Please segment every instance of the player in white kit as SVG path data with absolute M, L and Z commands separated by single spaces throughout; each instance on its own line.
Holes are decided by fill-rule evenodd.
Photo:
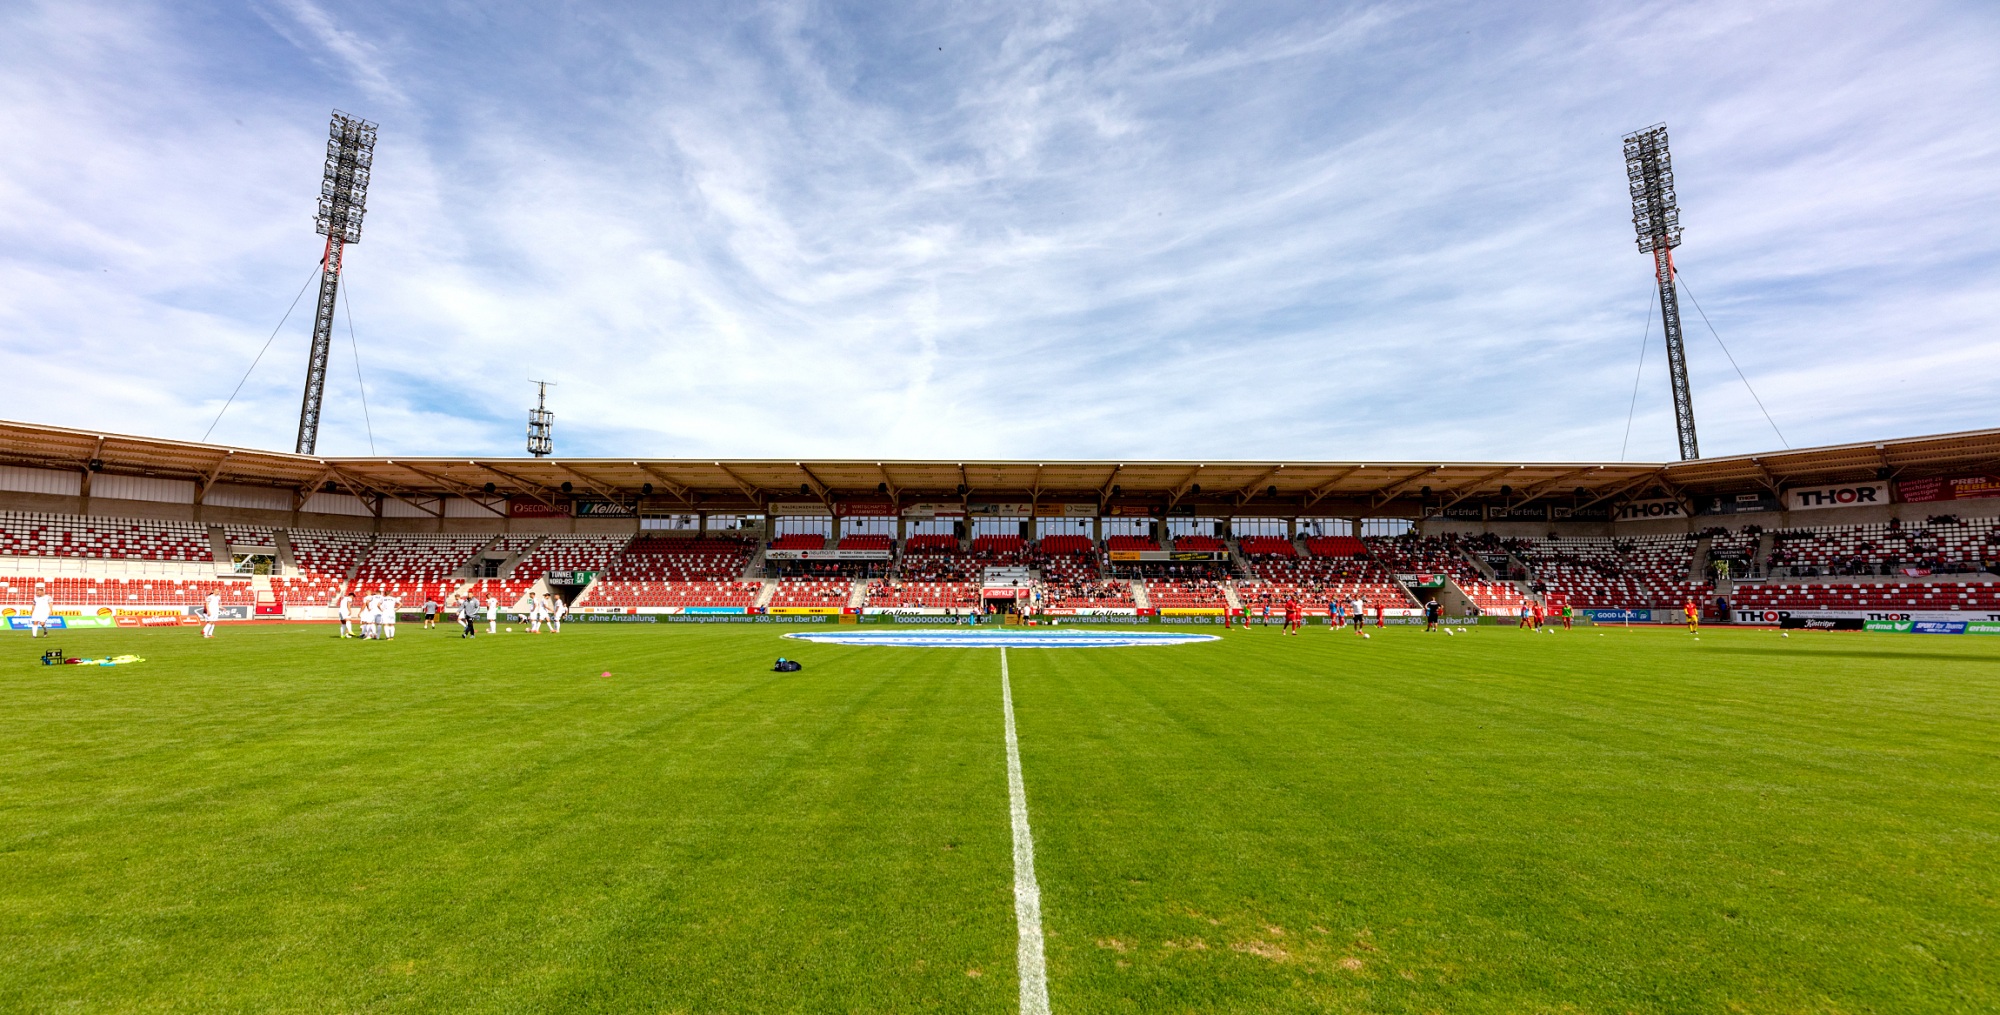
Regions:
M 376 638 L 377 593 L 369 592 L 362 595 L 361 606 L 358 620 L 361 638 L 365 640 Z
M 398 599 L 393 593 L 386 593 L 377 598 L 378 609 L 380 613 L 378 623 L 382 638 L 391 639 L 395 636 L 395 629 L 397 617 Z
M 541 625 L 547 618 L 547 609 L 543 597 L 537 596 L 531 598 L 531 606 L 529 620 L 530 633 L 538 635 L 541 631 Z
M 30 621 L 31 637 L 45 637 L 48 624 L 52 617 L 52 598 L 45 583 L 37 583 L 32 605 Z
M 350 593 L 344 592 L 336 599 L 336 608 L 340 631 L 340 637 L 344 639 L 353 637 L 353 597 Z
M 494 634 L 498 632 L 499 606 L 497 596 L 490 594 L 485 603 L 489 629 L 489 634 Z
M 220 612 L 221 597 L 218 593 L 212 592 L 205 598 L 203 614 L 203 638 L 210 638 L 214 636 L 215 624 Z
M 562 620 L 569 610 L 567 602 L 558 595 L 551 594 L 551 629 L 553 633 L 560 633 Z

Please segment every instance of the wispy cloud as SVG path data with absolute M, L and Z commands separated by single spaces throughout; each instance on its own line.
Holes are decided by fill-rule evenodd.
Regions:
M 403 105 L 408 98 L 393 82 L 388 63 L 382 57 L 380 47 L 355 32 L 342 28 L 326 9 L 308 0 L 279 0 L 274 7 L 254 7 L 269 26 L 311 58 L 331 62 L 374 100 Z
M 1709 315 L 1794 444 L 1986 426 L 2000 367 L 2000 201 L 1989 184 L 2000 131 L 2000 19 L 1980 4 L 1566 5 L 1525 17 L 1474 4 L 1265 7 L 1051 5 L 584 7 L 554 17 L 471 9 L 416 15 L 392 6 L 318 7 L 297 0 L 234 23 L 193 22 L 169 9 L 32 7 L 1 17 L 0 128 L 28 143 L 0 151 L 0 333 L 22 368 L 14 415 L 69 424 L 198 437 L 318 254 L 308 223 L 328 106 L 384 121 L 365 242 L 349 258 L 350 286 L 379 445 L 388 453 L 514 450 L 534 376 L 556 379 L 559 447 L 573 453 L 705 455 L 1612 458 L 1623 436 L 1650 269 L 1631 244 L 1617 135 L 1663 118 L 1672 126 L 1688 239 L 1678 256 Z M 305 323 L 295 319 L 216 433 L 218 439 L 283 448 L 295 425 Z M 1771 428 L 1692 313 L 1690 350 L 1705 451 L 1769 448 Z M 1672 429 L 1657 349 L 1643 376 L 1631 458 L 1670 457 Z M 350 366 L 334 374 L 322 448 L 365 450 Z

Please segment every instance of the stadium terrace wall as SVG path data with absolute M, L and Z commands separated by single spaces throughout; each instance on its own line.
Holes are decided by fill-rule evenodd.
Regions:
M 294 528 L 418 534 L 432 533 L 629 534 L 638 530 L 637 518 L 548 517 L 544 518 L 474 517 L 376 517 L 372 514 L 296 512 L 202 504 L 0 491 L 0 510 L 99 517 Z
M 1899 519 L 1907 526 L 1917 526 L 1933 516 L 1947 515 L 1980 518 L 2000 516 L 2000 498 L 1973 499 L 1804 510 L 1779 510 L 1729 514 L 1702 514 L 1632 520 L 1531 522 L 1509 521 L 1482 522 L 1473 520 L 1429 518 L 1418 524 L 1422 535 L 1495 535 L 1505 538 L 1543 538 L 1553 531 L 1572 536 L 1631 536 L 1690 533 L 1719 528 L 1737 531 L 1754 525 L 1770 531 L 1825 526 L 1853 526 Z

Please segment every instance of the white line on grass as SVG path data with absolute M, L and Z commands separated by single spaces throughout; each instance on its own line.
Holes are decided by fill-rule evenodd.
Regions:
M 1006 650 L 1003 646 L 1000 651 L 1004 719 L 1015 875 L 1016 914 L 1019 938 L 1017 956 L 1020 1008 L 1023 1015 L 1048 1015 L 1050 1008 L 1047 989 L 1039 890 L 1034 871 L 1033 841 L 1028 816 L 1011 693 Z

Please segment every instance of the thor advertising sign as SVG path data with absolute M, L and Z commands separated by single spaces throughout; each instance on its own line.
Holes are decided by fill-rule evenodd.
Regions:
M 1625 521 L 1682 517 L 1684 513 L 1681 502 L 1670 498 L 1629 501 L 1619 505 L 1616 511 L 1616 520 Z
M 1888 484 L 1884 481 L 1871 483 L 1850 484 L 1788 489 L 1785 494 L 1785 503 L 1789 510 L 1809 510 L 1833 508 L 1887 505 L 1890 501 Z

